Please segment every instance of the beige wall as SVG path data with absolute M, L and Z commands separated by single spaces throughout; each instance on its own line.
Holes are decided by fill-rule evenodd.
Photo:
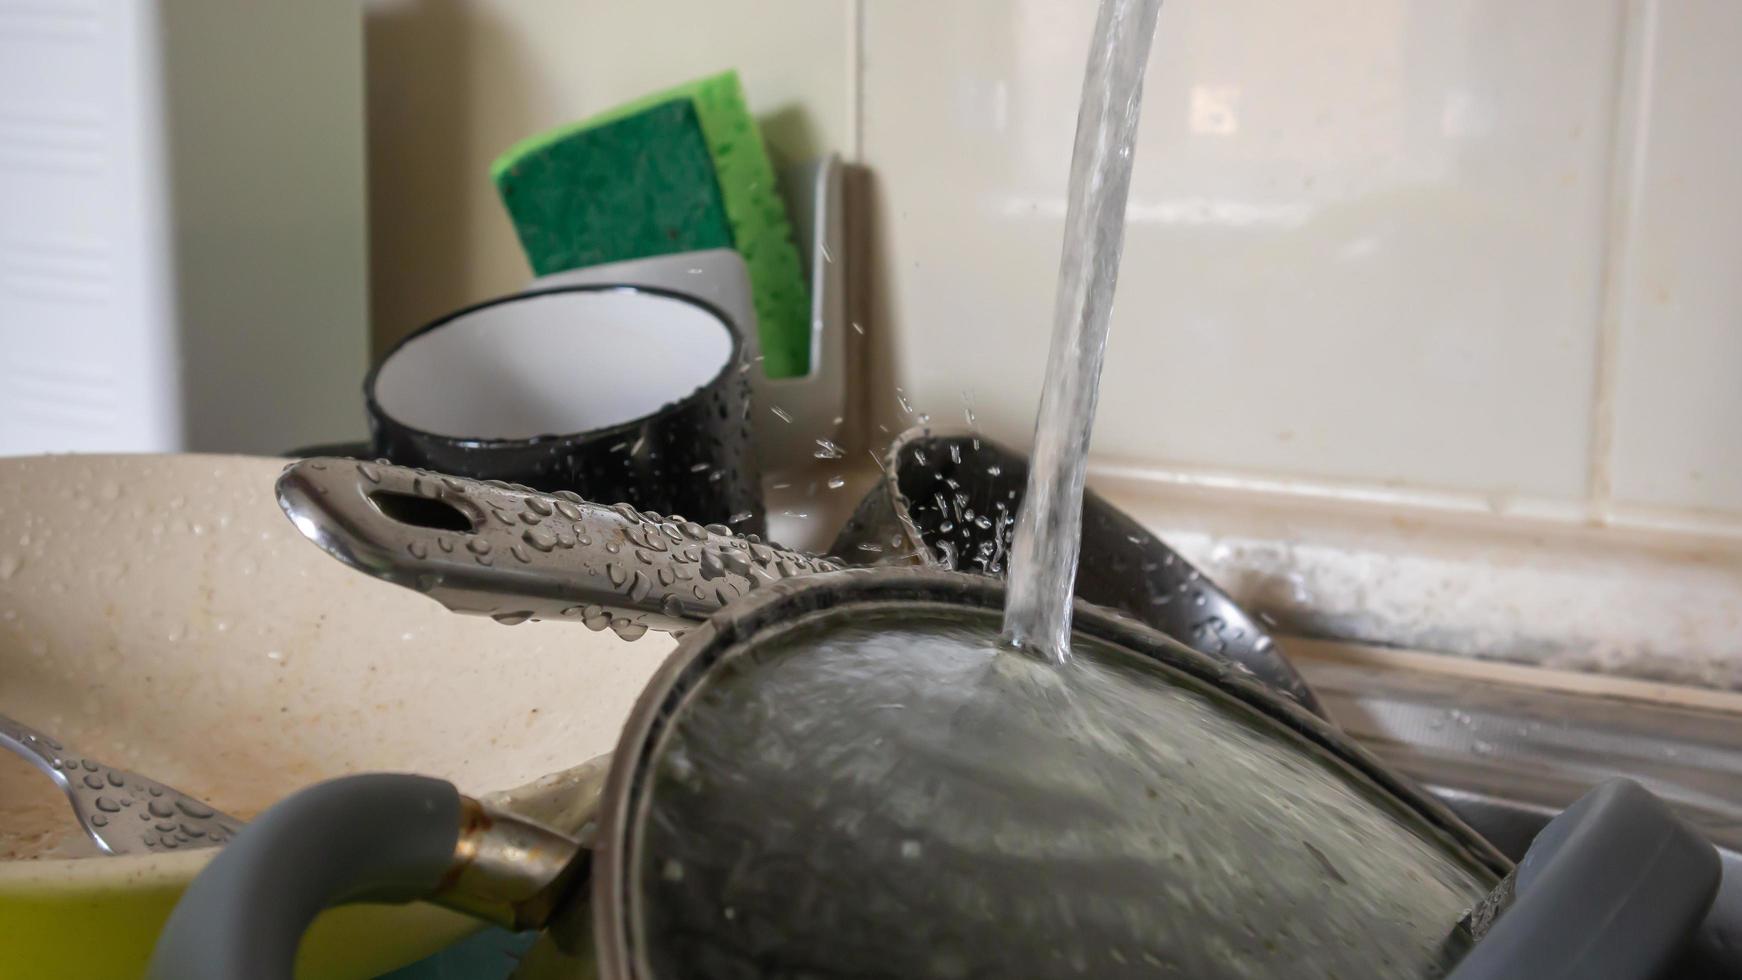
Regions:
M 844 145 L 848 118 L 848 4 L 841 0 L 722 0 L 644 3 L 621 0 L 369 0 L 367 22 L 372 314 L 376 352 L 445 310 L 519 288 L 530 274 L 487 175 L 491 161 L 514 141 L 676 82 L 730 67 L 739 67 L 773 150 L 789 159 Z

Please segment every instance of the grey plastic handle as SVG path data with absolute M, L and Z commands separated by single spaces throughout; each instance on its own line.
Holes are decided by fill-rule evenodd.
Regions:
M 149 980 L 290 980 L 302 935 L 320 911 L 332 905 L 363 901 L 406 902 L 435 890 L 451 867 L 461 829 L 462 797 L 451 783 L 428 777 L 398 774 L 369 774 L 339 778 L 309 787 L 267 809 L 216 856 L 183 894 L 159 937 L 147 974 Z
M 1582 980 L 1644 980 L 1662 975 L 1700 926 L 1717 893 L 1723 868 L 1715 848 L 1676 816 L 1663 802 L 1632 780 L 1616 778 L 1592 790 L 1543 828 L 1512 875 L 1471 916 L 1477 943 L 1453 971 L 1448 980 L 1477 980 L 1578 978 Z

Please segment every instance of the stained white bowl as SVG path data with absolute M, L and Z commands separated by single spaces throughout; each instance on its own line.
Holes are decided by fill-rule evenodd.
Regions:
M 445 777 L 472 795 L 509 789 L 608 752 L 636 695 L 673 643 L 657 633 L 631 644 L 563 622 L 508 626 L 452 614 L 426 598 L 368 578 L 328 558 L 296 533 L 274 502 L 273 485 L 284 461 L 250 456 L 35 456 L 0 460 L 0 710 L 108 764 L 136 770 L 246 819 L 301 785 L 367 769 L 410 771 Z M 0 962 L 23 977 L 137 976 L 173 900 L 213 851 L 103 858 L 85 841 L 58 789 L 20 760 L 0 751 Z M 430 906 L 359 906 L 328 913 L 308 936 L 300 962 L 305 976 L 364 977 L 413 961 L 477 925 Z

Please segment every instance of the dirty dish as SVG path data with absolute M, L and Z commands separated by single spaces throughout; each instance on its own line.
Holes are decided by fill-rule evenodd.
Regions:
M 1703 916 L 1717 886 L 1717 854 L 1644 791 L 1623 781 L 1600 788 L 1547 827 L 1518 870 L 1447 811 L 1295 703 L 1138 623 L 1078 604 L 1078 682 L 1063 684 L 1056 668 L 995 644 L 1002 585 L 986 577 L 916 568 L 835 572 L 766 586 L 688 635 L 639 700 L 613 755 L 592 843 L 505 820 L 438 780 L 400 775 L 357 776 L 312 787 L 268 812 L 194 884 L 166 928 L 151 975 L 218 980 L 283 977 L 307 916 L 328 900 L 426 896 L 518 927 L 545 923 L 579 975 L 647 978 L 785 975 L 943 977 L 971 975 L 1446 976 L 1462 979 L 1545 974 L 1543 964 L 1571 965 L 1573 975 L 1652 976 Z M 311 827 L 356 820 L 362 842 L 337 849 Z
M 311 547 L 285 519 L 272 494 L 284 460 L 227 456 L 35 456 L 0 460 L 0 710 L 21 718 L 109 764 L 148 774 L 244 820 L 300 787 L 346 773 L 383 769 L 435 773 L 482 797 L 544 779 L 609 749 L 635 697 L 672 643 L 661 634 L 628 646 L 611 634 L 534 623 L 509 631 L 487 620 L 458 618 L 415 594 L 355 575 Z M 139 975 L 160 925 L 181 891 L 217 849 L 104 856 L 69 817 L 65 797 L 27 762 L 0 751 L 0 960 L 8 973 L 46 979 Z M 347 908 L 318 922 L 305 943 L 307 976 L 367 978 L 416 960 L 477 927 L 473 920 L 426 906 Z M 545 781 L 545 792 L 562 793 L 561 779 Z

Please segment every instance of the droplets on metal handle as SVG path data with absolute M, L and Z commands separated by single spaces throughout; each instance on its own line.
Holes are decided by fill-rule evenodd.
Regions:
M 310 458 L 290 465 L 279 481 L 279 503 L 303 533 L 340 560 L 374 576 L 423 592 L 457 611 L 487 615 L 508 626 L 534 619 L 568 619 L 633 640 L 652 630 L 679 632 L 764 583 L 792 576 L 841 568 L 841 563 L 776 547 L 752 535 L 736 535 L 727 527 L 641 511 L 626 503 L 604 507 L 566 491 L 546 493 L 498 481 L 476 481 L 389 464 Z

